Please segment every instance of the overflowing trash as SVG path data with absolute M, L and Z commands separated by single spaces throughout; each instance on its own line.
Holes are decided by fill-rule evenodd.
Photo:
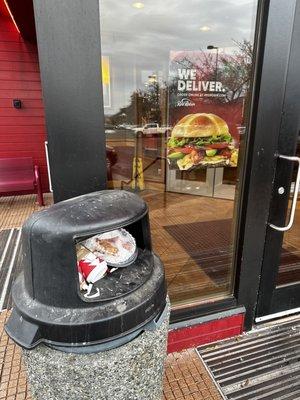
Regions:
M 119 229 L 95 235 L 85 240 L 78 242 L 76 248 L 80 292 L 82 292 L 85 298 L 89 299 L 98 297 L 100 293 L 98 288 L 94 284 L 102 279 L 107 275 L 112 273 L 119 268 L 123 268 L 128 266 L 136 260 L 138 252 L 135 240 L 131 234 L 126 229 Z

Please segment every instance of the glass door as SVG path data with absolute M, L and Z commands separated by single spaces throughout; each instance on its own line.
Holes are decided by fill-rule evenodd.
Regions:
M 239 177 L 244 171 L 246 149 L 245 142 L 248 136 L 247 123 L 250 107 L 252 71 L 255 58 L 255 29 L 258 4 L 257 0 L 170 0 L 117 1 L 113 0 L 99 0 L 102 60 L 102 72 L 105 131 L 98 134 L 105 135 L 108 164 L 108 188 L 136 191 L 149 205 L 152 240 L 154 249 L 164 262 L 169 293 L 173 311 L 197 307 L 212 301 L 235 301 L 233 294 L 235 278 L 235 236 L 237 221 L 237 210 L 241 195 Z
M 300 53 L 297 39 L 300 34 L 300 8 L 298 4 L 296 9 L 286 81 L 285 94 L 282 110 L 282 116 L 279 129 L 280 130 L 276 157 L 276 167 L 273 182 L 273 191 L 269 215 L 261 279 L 258 302 L 256 323 L 300 311 L 300 203 L 298 199 L 300 175 L 300 138 L 299 134 L 300 120 L 300 107 L 299 103 L 300 89 L 298 74 L 300 66 Z

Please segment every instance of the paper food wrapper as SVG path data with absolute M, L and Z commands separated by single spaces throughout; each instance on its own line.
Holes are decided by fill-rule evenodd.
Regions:
M 136 244 L 135 240 L 131 234 L 123 228 L 115 230 L 96 235 L 82 242 L 85 248 L 97 255 L 101 257 L 106 261 L 108 265 L 117 267 L 124 266 L 124 264 L 128 265 L 135 260 L 137 252 Z

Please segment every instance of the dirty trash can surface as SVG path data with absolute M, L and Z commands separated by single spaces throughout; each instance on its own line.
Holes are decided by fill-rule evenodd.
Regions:
M 23 356 L 27 368 L 31 392 L 33 400 L 162 400 L 163 372 L 166 350 L 168 327 L 168 313 L 164 313 L 161 323 L 155 330 L 146 330 L 132 340 L 121 346 L 113 349 L 90 354 L 68 353 L 56 350 L 42 344 L 31 350 L 23 350 Z
M 34 214 L 22 227 L 22 261 L 23 272 L 18 278 L 13 287 L 13 311 L 6 327 L 7 333 L 22 347 L 29 349 L 42 342 L 52 346 L 75 347 L 97 345 L 113 341 L 117 344 L 123 343 L 117 341 L 138 332 L 164 310 L 166 302 L 166 291 L 163 266 L 160 259 L 152 253 L 147 204 L 133 193 L 122 191 L 103 191 L 82 196 L 55 204 L 50 208 Z M 98 296 L 91 299 L 83 297 L 79 288 L 76 249 L 76 244 L 88 237 L 124 227 L 135 238 L 138 255 L 134 262 L 126 268 L 119 268 L 108 276 L 98 282 Z

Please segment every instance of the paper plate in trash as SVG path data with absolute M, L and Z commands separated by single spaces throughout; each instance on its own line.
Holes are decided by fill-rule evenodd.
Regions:
M 118 267 L 125 267 L 129 265 L 136 260 L 138 251 L 134 237 L 125 229 L 122 228 L 115 230 L 96 235 L 88 239 L 83 242 L 84 246 L 97 255 L 103 257 L 109 266 Z

